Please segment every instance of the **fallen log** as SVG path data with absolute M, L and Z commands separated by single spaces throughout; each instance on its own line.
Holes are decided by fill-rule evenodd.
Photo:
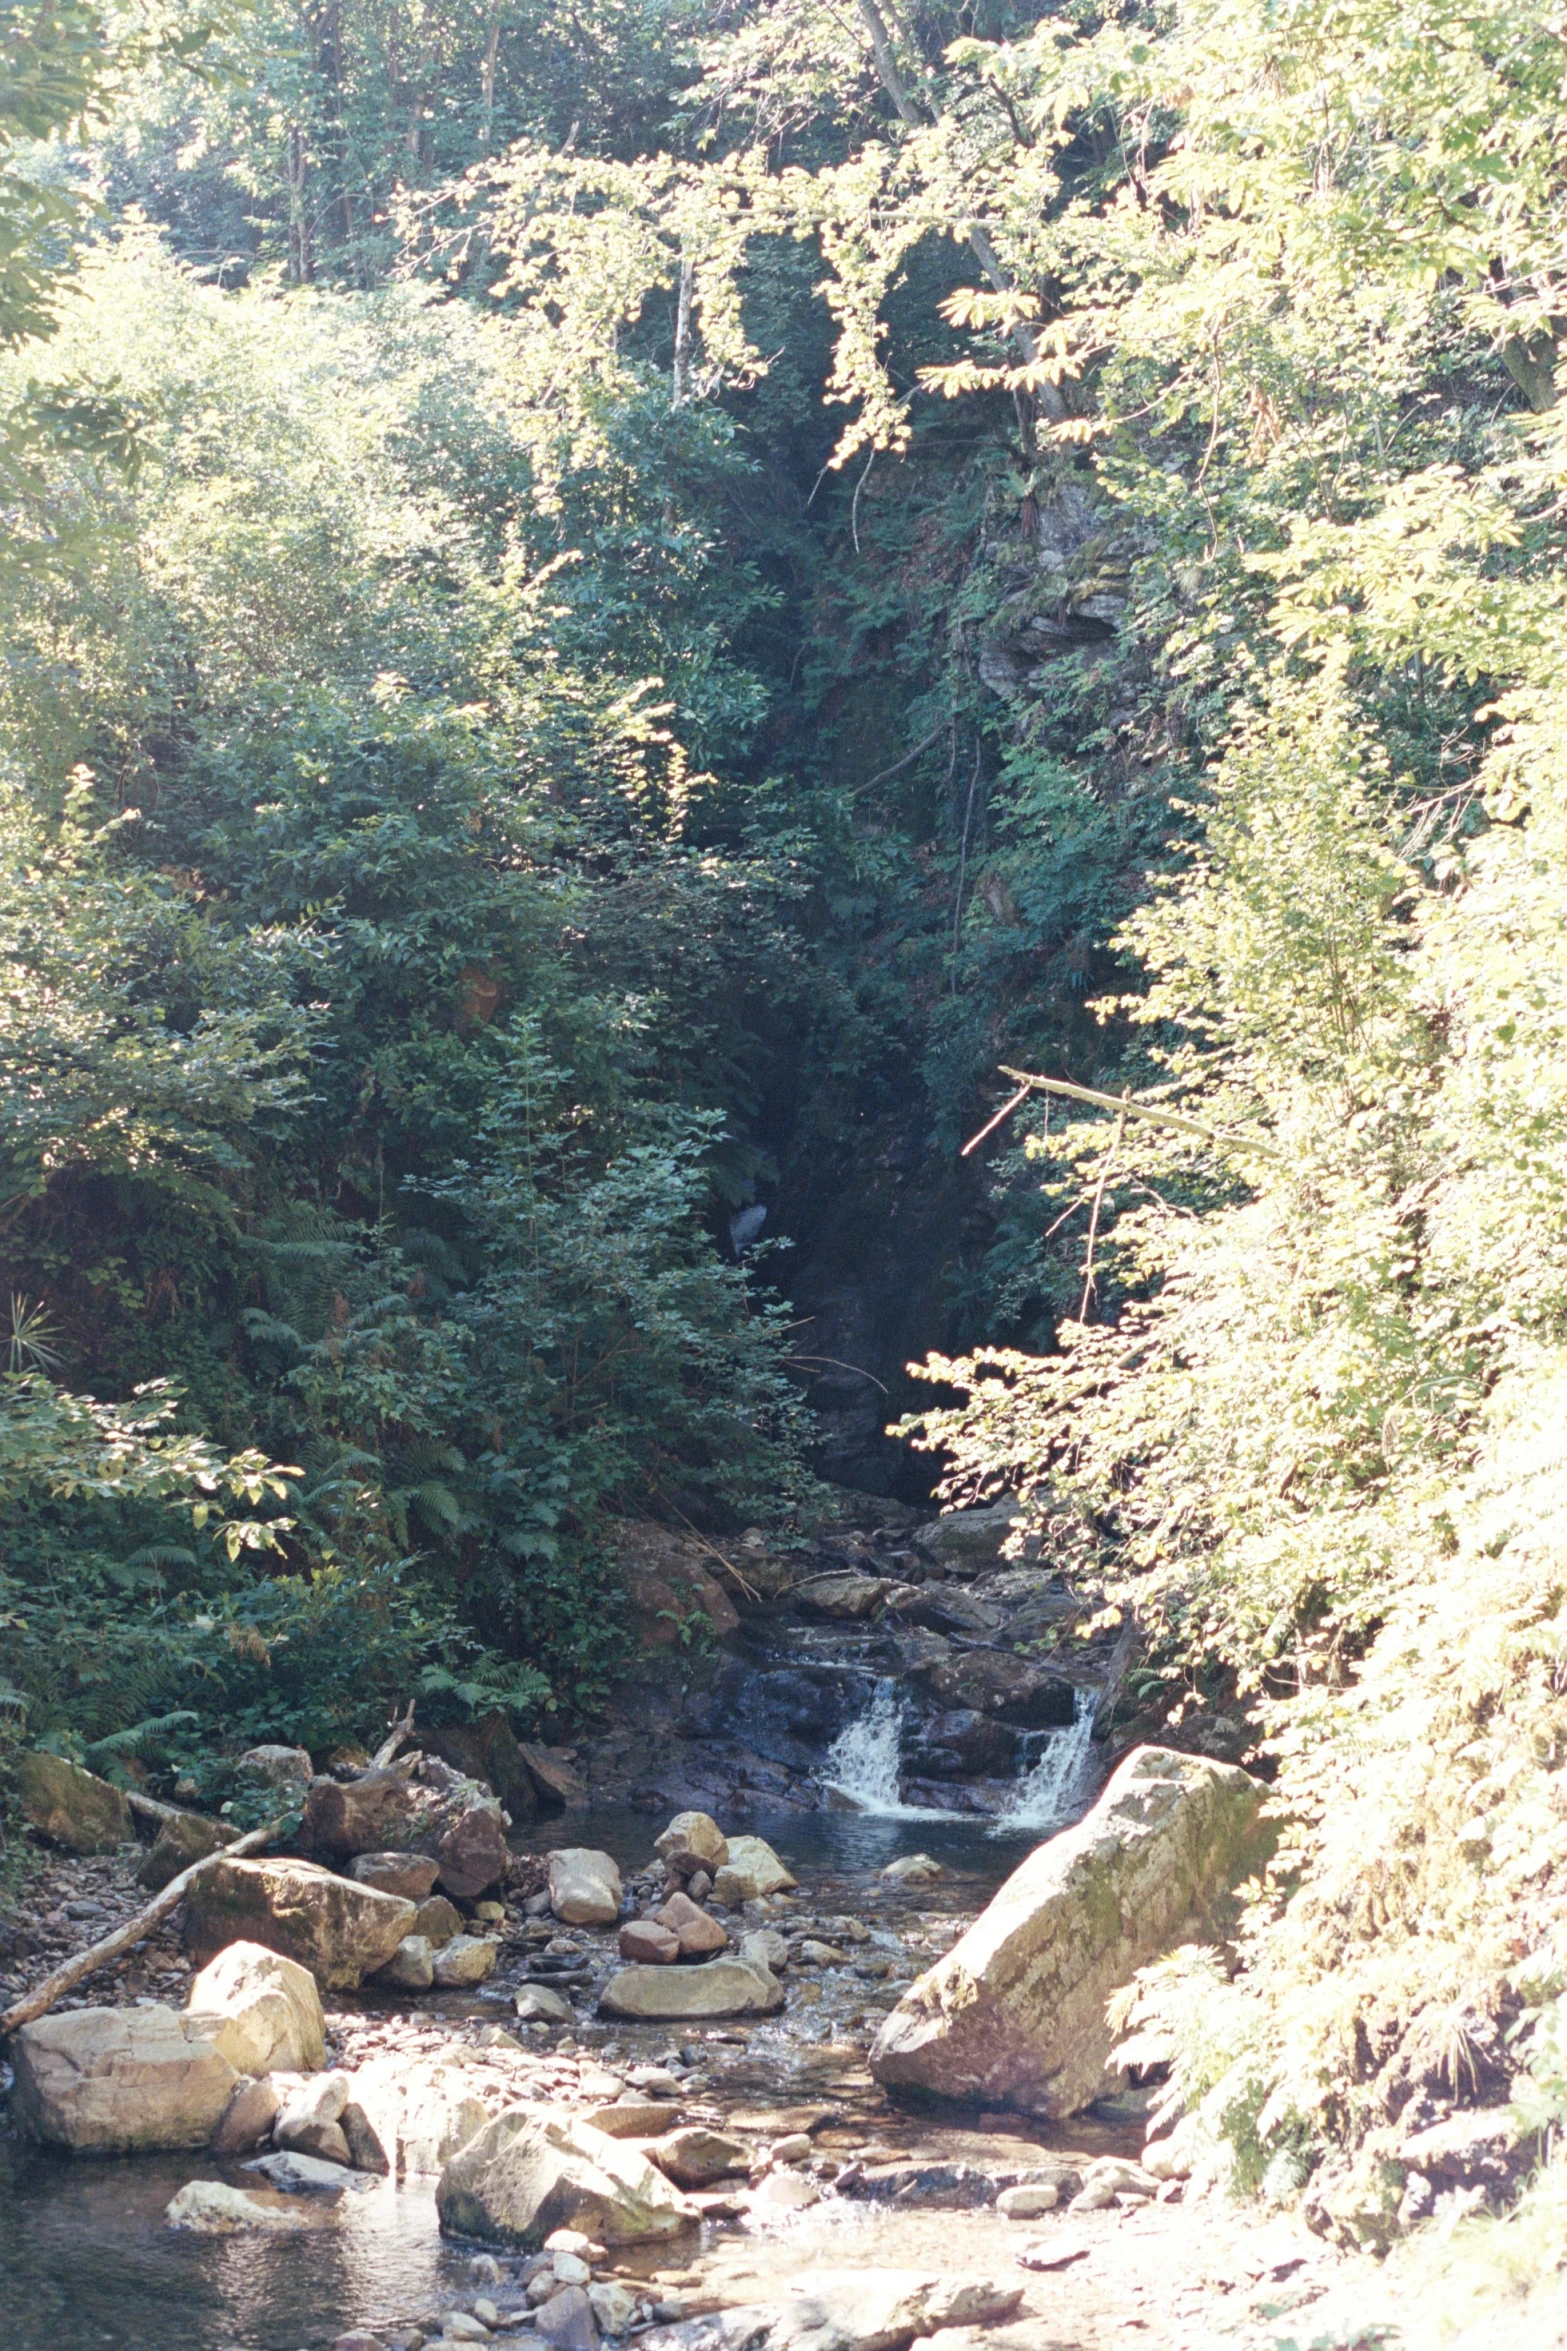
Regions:
M 80 1981 L 140 1941 L 177 1907 L 186 1889 L 199 1874 L 219 1860 L 231 1860 L 260 1850 L 282 1830 L 290 1816 L 284 1816 L 238 1838 L 233 1845 L 194 1863 L 178 1875 L 140 1912 L 94 1945 L 64 1963 L 38 1987 L 0 2015 L 0 2039 L 8 2038 L 23 2026 L 39 2018 Z
M 225 1843 L 232 1843 L 240 1833 L 228 1824 L 198 1813 L 188 1808 L 171 1805 L 132 1789 L 125 1789 L 121 1791 L 131 1811 L 164 1824 L 189 1819 L 197 1820 L 210 1829 Z

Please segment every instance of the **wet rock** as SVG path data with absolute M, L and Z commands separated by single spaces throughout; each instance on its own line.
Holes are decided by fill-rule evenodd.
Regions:
M 280 2149 L 347 2165 L 351 2157 L 348 2142 L 339 2120 L 350 2097 L 350 2080 L 346 2072 L 336 2070 L 319 2075 L 292 2090 L 283 2102 L 273 2125 L 274 2144 Z
M 953 1575 L 972 1574 L 999 1560 L 1019 1514 L 1016 1498 L 1006 1497 L 981 1509 L 945 1513 L 916 1531 L 912 1539 L 918 1551 Z
M 619 1939 L 620 1957 L 635 1963 L 667 1965 L 677 1960 L 682 1955 L 679 1935 L 669 1926 L 659 1924 L 656 1919 L 639 1919 L 628 1922 L 620 1928 Z
M 433 1972 L 436 1986 L 444 1989 L 469 1988 L 486 1980 L 494 1971 L 498 1954 L 497 1944 L 489 1938 L 458 1935 L 442 1946 L 434 1955 Z
M 968 1708 L 935 1714 L 926 1721 L 906 1757 L 910 1768 L 920 1774 L 937 1779 L 1008 1775 L 1016 1765 L 1022 1735 L 1014 1725 Z
M 727 1838 L 727 1866 L 753 1881 L 757 1898 L 795 1889 L 798 1883 L 770 1845 L 759 1836 L 743 1835 Z
M 1210 1939 L 1229 1918 L 1231 1887 L 1265 1860 L 1272 1838 L 1259 1817 L 1266 1790 L 1236 1767 L 1145 1746 L 1128 1756 L 1087 1818 L 1039 1848 L 1010 1879 L 958 1944 L 907 1991 L 872 2043 L 870 2069 L 886 2087 L 922 2091 L 1057 2117 L 1080 2111 L 1102 2092 L 1113 2037 L 1105 2021 L 1106 2000 L 1142 1967 L 1184 1941 Z
M 556 1918 L 570 1925 L 609 1926 L 617 1921 L 623 1888 L 618 1867 L 610 1855 L 589 1848 L 562 1848 L 548 1855 L 550 1908 Z
M 175 2194 L 165 2211 L 166 2226 L 200 2235 L 229 2235 L 242 2232 L 290 2232 L 311 2226 L 308 2215 L 296 2208 L 266 2202 L 240 2189 L 216 2180 L 190 2181 Z
M 902 1622 L 942 1634 L 952 1634 L 983 1638 L 997 1631 L 1006 1620 L 1002 1610 L 975 1598 L 970 1592 L 947 1585 L 917 1587 L 897 1586 L 889 1594 L 889 1604 Z
M 573 2011 L 564 1997 L 545 1986 L 534 1984 L 519 1987 L 514 1997 L 514 2011 L 521 2021 L 551 2024 L 573 2022 Z
M 358 1854 L 350 1861 L 346 1874 L 357 1882 L 419 1904 L 431 1897 L 439 1871 L 439 1865 L 432 1855 L 383 1851 Z
M 508 2093 L 496 2074 L 460 2050 L 451 2048 L 429 2057 L 390 2056 L 370 2060 L 352 2076 L 353 2097 L 364 2112 L 397 2177 L 436 2174 L 485 2127 Z
M 697 1811 L 679 1812 L 655 1841 L 655 1851 L 672 1877 L 684 1881 L 701 1869 L 713 1873 L 729 1861 L 728 1841 L 710 1815 Z
M 683 1893 L 675 1893 L 655 1914 L 655 1922 L 676 1936 L 681 1958 L 700 1958 L 726 1949 L 729 1939 L 726 1929 Z
M 970 2210 L 988 2206 L 994 2201 L 996 2190 L 990 2174 L 964 2162 L 935 2159 L 908 2159 L 865 2166 L 857 2178 L 847 2178 L 843 2192 L 862 2200 L 897 2204 L 901 2209 Z
M 219 2048 L 239 2073 L 262 2074 L 275 2070 L 309 2072 L 323 2066 L 325 2021 L 315 1978 L 306 1968 L 259 1943 L 242 1941 L 231 1944 L 193 1978 L 186 2003 L 188 2014 L 213 2021 Z
M 161 1824 L 157 1837 L 142 1859 L 136 1872 L 138 1883 L 151 1892 L 158 1892 L 192 1863 L 204 1859 L 230 1841 L 229 1833 L 196 1813 L 183 1813 Z
M 444 1895 L 434 1895 L 420 1902 L 414 1916 L 410 1932 L 423 1938 L 436 1950 L 463 1931 L 463 1916 Z
M 749 2014 L 769 2014 L 784 2006 L 784 1989 L 769 1972 L 727 1955 L 697 1966 L 673 1968 L 633 1967 L 612 1978 L 599 1997 L 600 2014 L 659 2021 L 718 2019 Z
M 434 1968 L 435 1948 L 427 1937 L 416 1933 L 404 1937 L 392 1959 L 373 1979 L 376 1983 L 399 1989 L 417 1992 L 431 1989 L 435 1979 Z
M 894 1884 L 911 1885 L 925 1885 L 940 1882 L 946 1875 L 943 1865 L 927 1854 L 917 1853 L 900 1857 L 884 1867 L 880 1873 L 883 1880 Z
M 560 2288 L 537 2308 L 533 2322 L 538 2333 L 558 2351 L 596 2351 L 599 2337 L 593 2307 L 586 2290 L 580 2286 L 570 2285 Z
M 48 2016 L 19 2030 L 10 2049 L 16 2076 L 12 2110 L 23 2127 L 46 2144 L 74 2153 L 112 2155 L 206 2146 L 219 2122 L 240 2076 L 218 2045 L 217 2029 L 210 2021 L 151 2006 L 131 2009 L 85 2009 Z
M 19 1757 L 17 1775 L 22 1810 L 29 1824 L 48 1840 L 81 1854 L 104 1852 L 133 1841 L 134 1831 L 130 1810 L 122 1793 L 110 1784 L 61 1757 L 32 1750 Z
M 237 1759 L 235 1771 L 268 1790 L 276 1798 L 278 1811 L 296 1810 L 304 1805 L 314 1772 L 312 1760 L 306 1749 L 280 1744 L 264 1744 L 247 1751 Z
M 703 2189 L 732 2174 L 746 2172 L 750 2161 L 750 2149 L 745 2141 L 705 2126 L 694 2125 L 667 2134 L 645 2149 L 650 2160 L 681 2189 Z M 806 2154 L 810 2153 L 810 2141 L 806 2139 Z
M 261 2076 L 243 2078 L 236 2086 L 211 2138 L 210 2149 L 215 2156 L 226 2157 L 248 2155 L 268 2138 L 281 2104 L 279 2091 L 269 2078 Z
M 444 2168 L 436 2195 L 443 2232 L 495 2243 L 537 2247 L 557 2228 L 577 2227 L 608 2247 L 674 2234 L 697 2217 L 680 2193 L 641 2153 L 589 2126 L 515 2107 L 499 2115 Z
M 786 1962 L 788 1955 L 788 1944 L 783 1935 L 775 1930 L 763 1928 L 742 1935 L 738 1948 L 738 1955 L 747 1964 L 774 1972 Z
M 387 1964 L 414 1923 L 414 1904 L 338 1876 L 316 1864 L 283 1856 L 216 1863 L 194 1881 L 184 1903 L 186 1945 L 201 1962 L 238 1940 L 259 1943 L 306 1967 L 323 1989 L 351 1988 Z
M 373 2184 L 369 2177 L 357 2174 L 346 2164 L 289 2149 L 257 2158 L 246 2164 L 246 2170 L 260 2175 L 281 2192 L 311 2196 L 366 2190 Z
M 391 2167 L 390 2159 L 361 2102 L 351 2097 L 338 2119 L 347 2146 L 349 2162 L 355 2170 L 380 2176 L 389 2175 Z
M 952 1653 L 922 1676 L 947 1711 L 975 1712 L 993 1716 L 1018 1728 L 1040 1729 L 1071 1726 L 1076 1716 L 1076 1685 L 1049 1668 L 1005 1651 L 987 1649 Z

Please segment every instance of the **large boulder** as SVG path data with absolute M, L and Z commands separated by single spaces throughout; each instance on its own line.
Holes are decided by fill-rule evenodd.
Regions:
M 513 2106 L 490 2123 L 445 2167 L 436 2194 L 442 2232 L 536 2250 L 557 2228 L 572 2228 L 605 2245 L 622 2245 L 673 2234 L 699 2217 L 696 2209 L 638 2150 L 586 2124 Z
M 349 1863 L 346 1874 L 357 1882 L 420 1904 L 431 1898 L 439 1872 L 439 1865 L 432 1856 L 418 1853 L 372 1852 L 358 1855 Z
M 917 1530 L 913 1541 L 931 1564 L 952 1575 L 969 1576 L 998 1561 L 1020 1513 L 1015 1498 L 1005 1497 L 983 1508 L 946 1513 Z
M 11 2046 L 15 2073 L 14 2112 L 27 2130 L 48 2145 L 76 2154 L 115 2155 L 205 2146 L 220 2121 L 240 2076 L 220 2046 L 217 2023 L 159 2006 L 124 2009 L 84 2009 L 48 2016 L 20 2029 Z
M 156 1839 L 141 1860 L 136 1873 L 138 1882 L 149 1891 L 159 1892 L 187 1867 L 221 1849 L 235 1834 L 198 1814 L 181 1812 L 162 1822 Z
M 853 1570 L 840 1570 L 816 1576 L 795 1587 L 792 1595 L 796 1608 L 803 1613 L 833 1621 L 858 1622 L 877 1615 L 894 1587 L 887 1579 L 870 1576 Z
M 492 1712 L 470 1723 L 447 1725 L 418 1732 L 421 1745 L 471 1779 L 488 1785 L 516 1825 L 532 1819 L 541 1808 L 537 1787 L 527 1761 L 503 1713 Z
M 1101 2094 L 1113 2037 L 1105 2018 L 1106 2002 L 1137 1970 L 1183 1942 L 1222 1934 L 1232 1915 L 1231 1889 L 1265 1860 L 1273 1840 L 1261 1817 L 1266 1790 L 1239 1768 L 1151 1746 L 1128 1755 L 1088 1816 L 1031 1854 L 951 1951 L 911 1986 L 879 2031 L 870 2053 L 871 2070 L 882 2085 L 1055 2117 L 1075 2114 Z
M 1021 1728 L 1069 1727 L 1076 1717 L 1076 1688 L 1070 1680 L 1046 1666 L 1000 1649 L 953 1651 L 918 1669 L 918 1676 L 948 1711 L 974 1711 Z
M 739 1618 L 733 1603 L 714 1575 L 715 1556 L 693 1537 L 649 1522 L 611 1521 L 608 1534 L 629 1601 L 637 1646 L 645 1650 L 668 1649 L 688 1639 L 694 1625 L 708 1638 L 724 1640 L 738 1628 Z
M 508 2094 L 501 2076 L 460 2049 L 450 2048 L 433 2056 L 416 2058 L 394 2055 L 372 2060 L 358 2069 L 353 2078 L 354 2097 L 382 2145 L 396 2176 L 419 2176 L 439 2173 L 456 2153 L 469 2143 L 506 2103 Z
M 34 1750 L 21 1755 L 18 1768 L 19 1788 L 23 1814 L 32 1827 L 52 1842 L 82 1854 L 106 1851 L 132 1841 L 134 1832 L 130 1810 L 121 1791 L 62 1757 Z
M 217 1860 L 194 1880 L 184 1902 L 186 1945 L 201 1963 L 237 1941 L 254 1942 L 299 1962 L 324 1989 L 352 1988 L 387 1964 L 414 1923 L 417 1906 L 406 1900 L 347 1880 L 313 1863 L 284 1856 L 245 1860 Z
M 766 1967 L 734 1957 L 722 1957 L 693 1967 L 631 1966 L 606 1983 L 598 2002 L 601 2015 L 660 2021 L 715 2019 L 775 2012 L 784 2005 L 784 1989 Z
M 403 1852 L 426 1854 L 437 1861 L 437 1883 L 455 1899 L 471 1899 L 504 1877 L 510 1857 L 506 1842 L 507 1815 L 493 1793 L 439 1761 L 416 1756 L 342 1780 L 324 1776 L 313 1779 L 305 1805 L 300 1838 L 309 1850 L 340 1860 L 371 1853 Z
M 537 1793 L 539 1810 L 549 1812 L 584 1808 L 590 1800 L 587 1784 L 567 1756 L 542 1744 L 518 1741 L 518 1748 Z
M 218 2046 L 240 2074 L 263 2074 L 273 2071 L 310 2072 L 324 2065 L 324 2018 L 315 1978 L 305 1967 L 265 1946 L 248 1940 L 227 1945 L 193 1980 L 187 1999 L 187 2014 L 211 2020 L 216 2026 Z
M 798 1883 L 765 1839 L 752 1835 L 741 1835 L 727 1838 L 727 1866 L 753 1881 L 758 1896 L 765 1896 L 795 1888 Z
M 616 1923 L 623 1894 L 619 1868 L 609 1854 L 589 1848 L 561 1848 L 547 1856 L 550 1906 L 554 1916 L 565 1923 L 582 1926 L 607 1926 Z

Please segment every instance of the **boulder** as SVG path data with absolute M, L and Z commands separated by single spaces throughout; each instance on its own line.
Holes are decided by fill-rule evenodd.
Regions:
M 630 2288 L 618 2281 L 605 2280 L 589 2284 L 586 2291 L 601 2332 L 614 2336 L 621 2336 L 628 2332 L 635 2322 L 637 2298 Z
M 113 2155 L 206 2146 L 228 2105 L 240 2075 L 218 2045 L 216 2028 L 210 2021 L 153 2005 L 130 2009 L 85 2009 L 50 2015 L 20 2029 L 10 2048 L 16 2075 L 13 2108 L 25 2128 L 46 2144 L 72 2153 Z
M 668 1926 L 650 1918 L 629 1921 L 620 1928 L 619 1951 L 622 1958 L 635 1963 L 667 1965 L 677 1960 L 681 1954 L 680 1937 Z
M 302 2230 L 313 2226 L 309 2214 L 295 2205 L 269 2199 L 214 2180 L 196 2180 L 184 2185 L 166 2207 L 165 2218 L 168 2227 L 196 2234 L 219 2235 L 261 2231 L 277 2233 Z
M 882 2026 L 870 2051 L 871 2070 L 882 2085 L 1056 2117 L 1077 2113 L 1102 2093 L 1113 2036 L 1105 2020 L 1106 2000 L 1137 1971 L 1184 1941 L 1213 1939 L 1230 1922 L 1234 1884 L 1264 1863 L 1273 1840 L 1261 1817 L 1266 1791 L 1238 1767 L 1144 1746 L 1126 1758 L 1089 1815 L 1030 1855 L 953 1949 L 912 1985 Z
M 758 1836 L 742 1835 L 727 1839 L 727 1866 L 742 1873 L 754 1882 L 757 1895 L 763 1897 L 794 1889 L 798 1883 L 768 1843 Z
M 351 1988 L 386 1964 L 414 1923 L 414 1904 L 337 1876 L 318 1865 L 291 1857 L 216 1861 L 194 1881 L 184 1903 L 186 1946 L 201 1963 L 239 1939 L 261 1944 L 306 1967 L 323 1989 Z
M 945 2277 L 910 2271 L 866 2270 L 816 2271 L 793 2282 L 785 2311 L 768 2339 L 768 2351 L 899 2351 L 919 2336 L 929 2336 L 946 2327 L 978 2328 L 1000 2326 L 1016 2314 L 1023 2297 L 1023 2287 L 986 2278 Z
M 503 1713 L 492 1712 L 469 1723 L 421 1730 L 418 1735 L 422 1746 L 473 1781 L 489 1787 L 516 1825 L 532 1820 L 541 1809 L 537 1786 L 522 1751 Z
M 980 1713 L 1020 1728 L 1041 1729 L 1070 1726 L 1076 1718 L 1076 1687 L 1069 1679 L 1045 1666 L 998 1648 L 951 1652 L 919 1675 L 948 1713 Z
M 373 1979 L 376 1983 L 403 1990 L 422 1991 L 430 1989 L 434 1982 L 434 1964 L 435 1948 L 425 1935 L 412 1934 L 404 1937 L 392 1959 Z
M 433 1850 L 438 1866 L 438 1883 L 446 1894 L 460 1900 L 470 1900 L 505 1880 L 511 1857 L 506 1841 L 508 1817 L 497 1798 L 466 1782 L 463 1791 L 449 1799 L 441 1814 Z
M 210 2150 L 216 2157 L 249 2155 L 268 2138 L 282 2102 L 277 2086 L 266 2076 L 243 2077 L 236 2086 L 211 2138 Z
M 639 1966 L 626 1969 L 606 1983 L 597 2004 L 603 2015 L 659 2021 L 718 2019 L 741 2015 L 773 2013 L 784 2005 L 784 1990 L 770 1972 L 734 1957 L 721 1957 L 697 1966 L 672 1968 Z
M 296 2084 L 285 2097 L 273 2125 L 273 2139 L 277 2148 L 345 2165 L 351 2160 L 346 2136 L 339 2123 L 351 2093 L 350 2077 L 345 2071 L 333 2070 Z
M 540 2337 L 556 2351 L 598 2351 L 599 2337 L 592 2303 L 587 2290 L 578 2284 L 562 2286 L 537 2307 L 533 2314 L 532 2324 Z
M 180 1813 L 162 1823 L 157 1836 L 141 1860 L 136 1873 L 138 1883 L 151 1892 L 159 1892 L 187 1867 L 205 1858 L 231 1840 L 233 1833 L 196 1813 Z
M 514 2010 L 520 2021 L 548 2024 L 573 2022 L 573 2011 L 563 1996 L 540 1984 L 526 1984 L 518 1988 L 514 1998 Z
M 880 1873 L 883 1880 L 895 1884 L 918 1886 L 939 1882 L 946 1874 L 943 1865 L 924 1852 L 900 1857 L 885 1866 Z
M 549 1812 L 582 1808 L 588 1803 L 588 1790 L 585 1782 L 566 1756 L 541 1744 L 518 1741 L 519 1751 L 536 1789 L 540 1811 Z
M 314 1975 L 299 1964 L 259 1944 L 243 1941 L 229 1945 L 193 1979 L 187 1998 L 187 2014 L 210 2019 L 217 2027 L 218 2046 L 240 2074 L 264 2074 L 277 2069 L 310 2073 L 324 2064 L 324 2016 Z
M 238 1758 L 235 1767 L 236 1772 L 270 1790 L 277 1799 L 279 1810 L 296 1810 L 304 1805 L 314 1772 L 312 1760 L 306 1749 L 279 1744 L 264 1744 L 247 1751 Z
M 681 1958 L 703 1958 L 727 1948 L 729 1939 L 725 1928 L 683 1893 L 676 1893 L 654 1914 L 655 1922 L 676 1936 Z
M 444 1895 L 433 1895 L 419 1904 L 414 1917 L 411 1932 L 427 1940 L 433 1948 L 438 1948 L 463 1931 L 463 1916 Z
M 741 1937 L 738 1947 L 739 1958 L 752 1967 L 774 1973 L 787 1962 L 789 1948 L 786 1938 L 776 1930 L 763 1928 L 749 1932 Z
M 433 1972 L 435 1986 L 444 1989 L 469 1988 L 486 1980 L 494 1971 L 498 1955 L 498 1945 L 489 1938 L 458 1934 L 434 1953 Z
M 792 1596 L 796 1607 L 803 1614 L 832 1621 L 863 1621 L 876 1615 L 884 1605 L 892 1588 L 888 1580 L 850 1570 L 816 1576 L 794 1588 Z
M 610 1855 L 593 1849 L 572 1847 L 555 1850 L 547 1856 L 550 1906 L 555 1918 L 572 1925 L 607 1926 L 616 1923 L 623 1894 L 619 1868 Z
M 313 2196 L 367 2190 L 373 2185 L 371 2177 L 358 2174 L 343 2162 L 314 2156 L 298 2150 L 284 2150 L 251 2160 L 244 2168 L 263 2177 L 275 2187 L 287 2193 Z
M 667 2132 L 671 2119 L 669 2104 L 628 2091 L 610 2105 L 590 2110 L 585 2119 L 594 2127 L 615 2138 L 650 2138 Z
M 738 1628 L 739 1618 L 733 1603 L 714 1575 L 715 1555 L 693 1537 L 651 1522 L 612 1521 L 607 1532 L 630 1604 L 636 1645 L 643 1650 L 669 1649 L 689 1638 L 693 1626 L 711 1640 L 724 1640 Z
M 655 1850 L 672 1876 L 683 1881 L 701 1869 L 711 1874 L 730 1860 L 728 1842 L 710 1815 L 696 1811 L 686 1811 L 676 1815 L 655 1842 Z
M 356 1855 L 350 1862 L 346 1874 L 357 1882 L 420 1904 L 431 1898 L 439 1872 L 439 1863 L 430 1855 L 384 1851 Z
M 584 2123 L 513 2106 L 488 2125 L 444 2168 L 436 2194 L 442 2232 L 536 2250 L 556 2228 L 573 2228 L 606 2247 L 670 2235 L 698 2219 L 696 2209 L 641 2153 Z
M 359 2067 L 352 2078 L 353 2101 L 359 2105 L 397 2177 L 435 2174 L 482 2129 L 507 2098 L 506 2086 L 495 2071 L 455 2048 L 427 2057 L 386 2056 Z
M 945 1513 L 919 1529 L 913 1539 L 916 1547 L 930 1561 L 952 1575 L 970 1575 L 997 1561 L 1020 1513 L 1015 1498 L 1008 1496 L 985 1508 Z
M 362 2104 L 357 2098 L 350 2098 L 338 2119 L 349 2153 L 349 2161 L 355 2170 L 380 2176 L 390 2173 L 390 2159 Z
M 748 2171 L 752 2151 L 745 2141 L 705 2126 L 693 2125 L 668 2133 L 644 2149 L 650 2160 L 681 2189 L 701 2190 L 730 2175 Z
M 437 1860 L 437 1883 L 459 1900 L 473 1897 L 504 1877 L 510 1856 L 505 1841 L 506 1817 L 497 1799 L 479 1784 L 416 1755 L 343 1781 L 323 1776 L 311 1781 L 300 1834 L 307 1849 L 341 1859 L 373 1852 L 420 1852 Z
M 134 1829 L 127 1801 L 119 1789 L 61 1757 L 31 1750 L 20 1757 L 17 1769 L 22 1810 L 29 1824 L 48 1840 L 81 1854 L 104 1852 L 133 1841 Z

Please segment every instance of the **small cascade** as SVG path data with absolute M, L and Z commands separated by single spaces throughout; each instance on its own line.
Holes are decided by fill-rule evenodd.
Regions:
M 1011 1802 L 993 1824 L 997 1833 L 1031 1830 L 1053 1831 L 1077 1818 L 1082 1808 L 1080 1798 L 1089 1763 L 1089 1752 L 1097 1704 L 1096 1692 L 1079 1688 L 1076 1693 L 1073 1725 L 1052 1734 L 1038 1760 L 1019 1781 Z
M 864 1811 L 885 1815 L 904 1811 L 900 1795 L 900 1755 L 903 1709 L 898 1683 L 892 1679 L 878 1678 L 869 1709 L 846 1725 L 827 1752 L 822 1775 L 826 1782 Z

